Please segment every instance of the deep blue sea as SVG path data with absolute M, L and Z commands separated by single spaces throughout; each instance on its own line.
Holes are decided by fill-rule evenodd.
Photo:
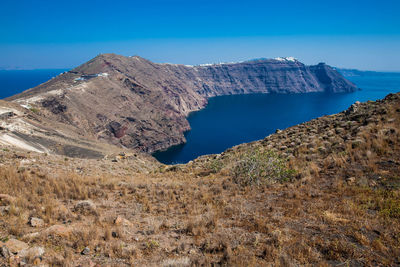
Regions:
M 67 70 L 65 69 L 41 69 L 39 70 L 0 70 L 0 99 L 2 99 L 16 94 L 45 82 L 54 77 Z
M 267 94 L 222 96 L 211 98 L 206 108 L 200 111 L 191 113 L 188 117 L 192 130 L 185 134 L 187 140 L 186 144 L 175 146 L 166 151 L 154 153 L 154 156 L 160 161 L 167 164 L 180 163 L 185 163 L 201 155 L 222 152 L 226 149 L 241 143 L 259 140 L 272 133 L 277 129 L 283 129 L 324 115 L 333 114 L 346 109 L 356 101 L 376 100 L 385 97 L 388 93 L 400 92 L 400 73 L 391 74 L 369 73 L 362 76 L 346 77 L 355 83 L 361 90 L 353 93 L 339 94 L 313 93 L 305 94 Z M 67 70 L 65 69 L 50 69 L 48 70 L 24 70 L 0 71 L 0 99 L 16 94 L 33 87 L 50 79 Z
M 400 91 L 400 73 L 397 74 L 356 76 L 346 78 L 352 81 L 362 90 L 352 93 L 331 94 L 323 93 L 293 94 L 266 94 L 223 96 L 211 98 L 206 108 L 200 111 L 191 113 L 188 119 L 192 129 L 185 134 L 187 140 L 186 144 L 172 147 L 166 151 L 154 153 L 155 158 L 166 164 L 185 163 L 201 155 L 219 153 L 233 146 L 246 142 L 262 139 L 272 133 L 277 129 L 283 129 L 325 115 L 337 113 L 346 109 L 352 104 L 357 101 L 377 100 L 383 98 L 388 94 Z

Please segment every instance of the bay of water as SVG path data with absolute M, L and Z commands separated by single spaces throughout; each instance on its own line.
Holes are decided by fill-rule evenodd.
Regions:
M 185 163 L 201 155 L 219 153 L 233 146 L 246 142 L 262 139 L 278 129 L 283 129 L 325 115 L 335 114 L 344 110 L 357 101 L 362 102 L 384 98 L 388 93 L 400 92 L 400 72 L 399 74 L 371 75 L 346 77 L 363 90 L 350 93 L 340 93 L 336 94 L 320 93 L 294 94 L 263 94 L 220 96 L 209 99 L 209 102 L 205 109 L 190 114 L 188 119 L 192 129 L 185 134 L 187 140 L 186 144 L 175 146 L 163 152 L 157 152 L 153 154 L 159 161 L 166 164 Z
M 67 70 L 65 69 L 41 69 L 39 70 L 0 70 L 0 99 L 2 99 L 16 94 L 45 82 L 54 77 Z

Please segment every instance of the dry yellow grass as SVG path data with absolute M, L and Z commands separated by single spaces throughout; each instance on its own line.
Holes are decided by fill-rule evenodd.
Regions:
M 49 159 L 44 156 L 23 169 L 7 157 L 7 152 L 3 153 L 4 164 L 0 169 L 0 193 L 9 195 L 8 200 L 1 198 L 0 236 L 3 240 L 12 237 L 25 241 L 31 246 L 43 246 L 46 250 L 42 261 L 55 266 L 74 266 L 90 262 L 113 266 L 131 265 L 148 266 L 279 266 L 311 265 L 322 266 L 338 265 L 393 266 L 400 263 L 400 161 L 399 116 L 398 101 L 386 107 L 386 113 L 380 117 L 395 118 L 361 128 L 357 134 L 362 141 L 332 150 L 333 145 L 325 143 L 326 149 L 313 150 L 303 145 L 294 150 L 296 154 L 285 163 L 287 168 L 297 170 L 293 181 L 278 181 L 256 185 L 236 183 L 231 171 L 236 161 L 247 151 L 255 148 L 274 149 L 269 142 L 264 141 L 238 147 L 218 157 L 206 157 L 188 165 L 156 168 L 150 173 L 139 173 L 125 170 L 126 166 L 105 161 L 91 162 L 94 166 L 108 170 L 100 174 L 95 170 L 80 175 L 74 169 L 72 160 Z M 37 217 L 44 220 L 44 226 L 33 227 L 28 224 L 29 217 Z M 93 202 L 94 207 L 85 206 L 88 210 L 77 209 L 76 205 L 84 200 Z M 52 169 L 46 168 L 44 163 L 49 161 L 54 164 Z M 81 253 L 86 246 L 90 249 L 86 256 Z M 36 154 L 26 155 L 29 160 Z

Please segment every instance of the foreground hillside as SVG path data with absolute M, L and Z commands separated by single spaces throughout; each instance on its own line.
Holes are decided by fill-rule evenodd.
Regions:
M 353 92 L 357 87 L 328 65 L 322 63 L 314 66 L 307 66 L 294 59 L 283 59 L 258 60 L 239 63 L 219 64 L 200 66 L 190 66 L 170 64 L 158 64 L 137 56 L 133 57 L 126 57 L 113 54 L 100 55 L 86 63 L 39 86 L 9 98 L 13 102 L 35 110 L 49 120 L 64 124 L 88 138 L 92 138 L 108 143 L 149 153 L 185 142 L 184 132 L 191 129 L 186 116 L 191 112 L 204 108 L 208 98 L 213 96 L 235 94 L 262 93 Z
M 324 117 L 280 131 L 259 141 L 234 147 L 219 155 L 204 156 L 186 165 L 165 166 L 122 155 L 114 159 L 79 159 L 18 151 L 5 146 L 1 152 L 0 184 L 1 218 L 0 223 L 1 251 L 0 262 L 14 266 L 19 263 L 40 264 L 52 266 L 93 266 L 97 264 L 108 266 L 289 266 L 308 265 L 329 266 L 400 266 L 400 132 L 400 94 L 391 94 L 381 101 L 354 104 L 348 110 L 338 114 Z

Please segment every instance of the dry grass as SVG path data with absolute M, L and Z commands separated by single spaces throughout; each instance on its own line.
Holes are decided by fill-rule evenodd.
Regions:
M 200 159 L 198 163 L 153 170 L 152 174 L 134 173 L 114 175 L 120 171 L 111 163 L 98 162 L 110 171 L 100 175 L 80 175 L 72 171 L 46 171 L 41 167 L 17 171 L 18 167 L 9 165 L 0 169 L 0 192 L 14 197 L 11 203 L 2 202 L 3 207 L 0 234 L 3 239 L 13 236 L 26 241 L 33 246 L 44 246 L 46 250 L 43 260 L 53 266 L 85 264 L 89 261 L 116 266 L 127 265 L 154 266 L 277 266 L 315 265 L 320 266 L 340 265 L 387 266 L 399 264 L 400 249 L 400 164 L 399 115 L 394 106 L 388 106 L 386 115 L 397 120 L 368 124 L 353 135 L 361 140 L 345 145 L 325 142 L 336 136 L 327 134 L 317 141 L 314 148 L 305 144 L 293 149 L 295 156 L 282 163 L 286 169 L 296 169 L 296 174 L 292 180 L 275 183 L 244 184 L 236 182 L 232 171 L 235 165 L 249 151 L 262 146 L 267 150 L 277 150 L 268 141 L 241 146 L 219 157 Z M 74 208 L 77 202 L 83 200 L 91 200 L 96 206 L 95 211 L 85 215 Z M 26 223 L 31 216 L 41 218 L 45 221 L 44 227 L 34 228 Z M 80 255 L 85 246 L 90 248 L 90 255 Z M 70 166 L 70 161 L 61 161 L 64 166 Z M 39 236 L 28 236 L 37 231 Z M 289 142 L 282 138 L 285 144 Z

